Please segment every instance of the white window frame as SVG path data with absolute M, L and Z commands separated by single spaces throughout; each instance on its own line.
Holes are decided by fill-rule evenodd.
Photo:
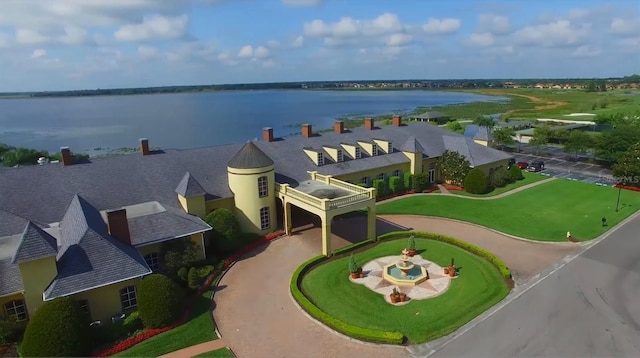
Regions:
M 258 178 L 258 192 L 259 198 L 267 197 L 269 189 L 268 188 L 268 180 L 267 176 L 262 176 Z
M 23 300 L 14 300 L 4 304 L 4 308 L 6 317 L 14 317 L 18 323 L 19 322 L 28 320 L 28 314 L 25 301 Z
M 395 170 L 392 172 L 392 176 L 397 176 L 399 177 L 401 173 L 400 174 L 400 170 Z
M 152 271 L 155 271 L 159 269 L 159 254 L 156 252 L 151 252 L 144 256 L 145 261 L 149 267 Z
M 121 304 L 123 311 L 129 309 L 137 307 L 137 290 L 135 286 L 128 286 L 119 290 Z
M 357 147 L 355 147 L 355 157 L 356 159 L 360 159 L 362 156 L 361 152 L 361 148 Z
M 338 162 L 342 162 L 344 161 L 344 157 L 343 152 L 342 150 L 337 150 L 337 160 Z
M 324 154 L 321 152 L 316 153 L 318 154 L 317 158 L 318 162 L 318 166 L 320 166 L 324 165 L 325 160 L 324 159 Z
M 376 143 L 372 143 L 372 156 L 377 156 L 378 154 L 378 147 Z
M 379 173 L 376 177 L 377 180 L 384 180 L 385 178 L 385 174 L 383 173 Z
M 367 175 L 367 177 L 364 177 L 360 179 L 360 183 L 367 185 L 371 184 L 370 183 L 370 179 Z
M 261 230 L 266 230 L 271 228 L 270 215 L 270 208 L 268 207 L 262 207 L 260 210 L 260 218 Z

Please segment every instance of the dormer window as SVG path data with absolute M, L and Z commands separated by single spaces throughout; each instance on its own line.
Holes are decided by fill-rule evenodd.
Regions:
M 343 162 L 344 160 L 343 151 L 341 150 L 337 150 L 337 161 L 339 162 Z
M 356 159 L 360 159 L 361 157 L 361 149 L 358 147 L 356 147 L 355 150 L 355 157 Z
M 320 166 L 324 165 L 324 156 L 322 152 L 318 152 L 317 163 L 318 161 L 318 166 Z
M 378 154 L 378 147 L 376 143 L 373 143 L 372 146 L 372 156 L 377 156 Z

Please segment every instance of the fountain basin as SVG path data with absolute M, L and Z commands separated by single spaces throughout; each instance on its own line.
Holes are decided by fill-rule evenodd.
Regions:
M 415 286 L 425 281 L 429 278 L 425 267 L 418 265 L 412 265 L 412 267 L 408 269 L 399 267 L 397 263 L 387 265 L 383 266 L 382 275 L 385 280 L 395 285 L 408 286 Z

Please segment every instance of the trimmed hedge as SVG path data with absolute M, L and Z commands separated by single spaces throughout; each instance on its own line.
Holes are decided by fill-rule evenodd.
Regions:
M 184 292 L 178 284 L 168 277 L 160 274 L 152 274 L 142 279 L 138 289 L 138 308 L 139 316 L 146 328 L 159 328 L 168 326 L 180 319 L 185 309 L 185 297 Z
M 504 262 L 492 253 L 484 249 L 461 240 L 448 236 L 425 232 L 415 231 L 397 231 L 395 232 L 389 232 L 378 237 L 379 240 L 406 238 L 409 235 L 413 235 L 418 238 L 429 239 L 442 242 L 456 246 L 483 258 L 491 263 L 495 267 L 496 267 L 501 274 L 506 279 L 511 279 L 512 277 L 511 272 Z
M 387 195 L 388 189 L 385 180 L 381 179 L 374 179 L 372 183 L 372 187 L 376 189 L 376 193 L 378 197 L 379 196 L 383 197 Z
M 512 165 L 510 169 L 509 170 L 510 175 L 513 181 L 521 180 L 525 178 L 524 177 L 522 173 L 522 170 L 516 165 Z
M 404 191 L 403 183 L 402 179 L 398 176 L 393 176 L 389 177 L 389 189 L 391 193 L 395 194 L 400 193 Z
M 464 183 L 464 187 L 467 192 L 474 194 L 482 194 L 486 193 L 489 187 L 489 181 L 486 175 L 482 169 L 478 168 L 474 168 L 469 172 L 465 178 Z
M 429 187 L 429 182 L 427 174 L 416 174 L 414 175 L 413 176 L 413 190 L 417 193 L 423 192 L 423 191 Z
M 403 344 L 404 336 L 398 332 L 390 332 L 363 328 L 354 326 L 337 319 L 321 310 L 316 306 L 304 295 L 299 286 L 302 276 L 312 267 L 319 263 L 328 259 L 326 256 L 321 255 L 313 258 L 305 262 L 297 268 L 292 277 L 290 284 L 291 294 L 300 306 L 311 316 L 331 328 L 350 337 L 366 341 L 378 343 L 397 344 Z
M 413 175 L 409 172 L 405 172 L 403 175 L 403 180 L 404 188 L 407 190 L 412 190 L 413 188 Z

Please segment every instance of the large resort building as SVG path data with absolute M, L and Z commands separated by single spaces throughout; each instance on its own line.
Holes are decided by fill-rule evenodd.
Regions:
M 357 210 L 367 210 L 367 236 L 375 239 L 375 189 L 370 188 L 373 180 L 409 173 L 425 173 L 432 184 L 439 180 L 438 159 L 445 150 L 456 151 L 464 155 L 472 166 L 487 171 L 506 165 L 511 155 L 480 145 L 473 140 L 427 123 L 402 123 L 401 117 L 393 117 L 392 125 L 377 127 L 372 119 L 365 119 L 365 127 L 346 130 L 343 122 L 336 122 L 332 132 L 315 133 L 310 125 L 303 125 L 301 135 L 278 138 L 271 128 L 263 128 L 263 140 L 251 142 L 184 150 L 150 150 L 148 139 L 140 139 L 140 153 L 92 160 L 86 163 L 74 163 L 70 148 L 62 148 L 62 162 L 0 170 L 0 302 L 4 315 L 26 320 L 46 301 L 66 295 L 78 300 L 93 320 L 105 320 L 136 308 L 137 303 L 136 288 L 141 278 L 159 268 L 162 244 L 172 240 L 190 240 L 198 246 L 203 258 L 207 255 L 204 234 L 212 229 L 202 219 L 213 210 L 225 207 L 235 213 L 244 231 L 265 235 L 281 227 L 291 235 L 293 208 L 317 215 L 322 227 L 322 253 L 331 255 L 331 223 L 336 216 Z

